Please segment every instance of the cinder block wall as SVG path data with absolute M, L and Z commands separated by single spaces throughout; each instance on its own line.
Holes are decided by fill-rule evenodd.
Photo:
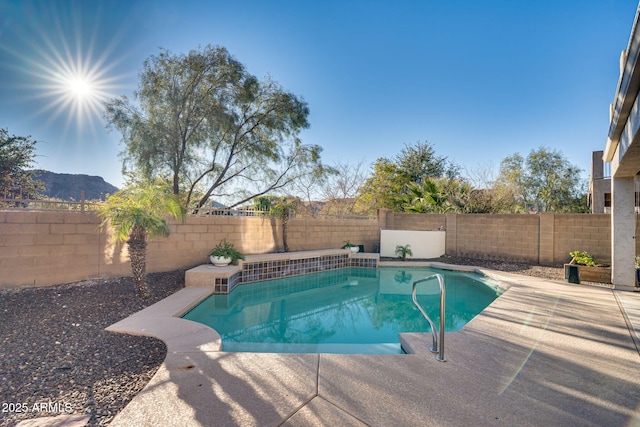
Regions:
M 101 275 L 108 270 L 111 275 L 126 275 L 128 267 L 126 253 L 122 251 L 122 246 L 109 242 L 109 231 L 100 232 L 99 227 L 100 221 L 95 215 L 72 212 L 29 212 L 9 211 L 0 213 L 0 288 L 19 286 L 38 286 L 68 282 Z
M 441 227 L 446 227 L 446 214 L 420 214 L 398 213 L 393 213 L 393 229 L 398 230 L 407 230 L 428 231 L 437 230 Z
M 554 228 L 553 232 L 554 240 L 554 259 L 560 262 L 569 262 L 571 258 L 568 253 L 577 250 L 588 252 L 594 256 L 598 262 L 603 263 L 610 264 L 611 260 L 611 219 L 610 214 L 558 214 L 554 216 Z M 640 253 L 637 248 L 635 253 Z
M 152 239 L 148 245 L 147 268 L 149 272 L 164 271 L 191 266 L 208 262 L 208 253 L 218 242 L 224 239 L 235 245 L 240 252 L 247 254 L 265 253 L 273 251 L 275 247 L 271 224 L 268 218 L 220 216 L 212 217 L 187 217 L 184 222 L 173 220 L 170 223 L 171 234 L 166 238 L 160 237 Z
M 366 252 L 373 252 L 378 246 L 380 239 L 380 231 L 377 220 L 328 220 L 308 218 L 296 219 L 289 221 L 287 234 L 290 251 L 341 248 L 347 239 L 352 243 L 364 246 Z M 278 250 L 282 250 L 281 229 L 278 220 L 277 237 L 276 245 Z
M 539 238 L 539 219 L 537 215 L 493 215 L 476 214 L 472 215 L 456 215 L 456 248 L 455 255 L 475 258 L 486 259 L 538 262 Z
M 432 230 L 444 225 L 446 229 L 446 253 L 453 256 L 520 261 L 544 264 L 561 264 L 570 260 L 569 252 L 575 250 L 591 252 L 599 262 L 609 263 L 611 254 L 610 214 L 552 214 L 524 215 L 398 214 L 381 209 L 377 220 L 328 220 L 309 218 L 293 218 L 288 225 L 288 242 L 290 251 L 336 248 L 341 247 L 345 240 L 364 245 L 367 252 L 378 249 L 381 229 Z M 99 230 L 100 219 L 93 213 L 4 211 L 0 213 L 0 289 L 25 286 L 44 286 L 104 276 L 131 275 L 126 244 L 114 242 L 110 228 Z M 152 239 L 148 247 L 147 270 L 153 272 L 189 267 L 206 262 L 209 250 L 224 238 L 233 243 L 246 255 L 282 251 L 282 230 L 280 221 L 270 218 L 217 216 L 213 217 L 189 217 L 183 222 L 172 220 L 170 237 Z M 636 244 L 636 252 L 640 254 L 640 245 Z
M 445 215 L 435 214 L 400 214 L 381 209 L 378 216 L 381 229 L 410 230 L 433 229 L 444 220 L 446 231 L 446 254 L 452 256 L 463 256 L 475 258 L 527 262 L 546 265 L 557 265 L 570 261 L 569 252 L 577 250 L 590 252 L 599 263 L 610 263 L 611 253 L 611 230 L 609 214 L 561 214 L 547 213 L 528 215 L 494 215 L 472 214 L 467 215 L 451 213 Z M 636 240 L 636 253 L 640 254 L 640 242 Z
M 27 286 L 44 286 L 106 276 L 127 276 L 131 273 L 126 243 L 115 243 L 110 229 L 99 230 L 100 220 L 94 213 L 5 211 L 0 213 L 0 289 Z M 147 272 L 154 272 L 189 267 L 207 262 L 208 252 L 224 237 L 245 254 L 258 254 L 282 250 L 282 222 L 269 218 L 223 216 L 208 217 L 189 217 L 184 221 L 170 221 L 170 236 L 154 238 L 149 242 L 147 254 Z M 287 236 L 290 251 L 335 248 L 341 247 L 345 240 L 365 245 L 366 250 L 373 251 L 379 240 L 379 228 L 377 220 L 340 220 L 294 219 L 289 222 Z

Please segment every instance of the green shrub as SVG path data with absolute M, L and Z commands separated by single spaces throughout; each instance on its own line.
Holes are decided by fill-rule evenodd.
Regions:
M 348 240 L 345 240 L 343 245 L 342 248 L 343 249 L 348 249 L 352 247 L 357 247 L 358 245 L 352 243 Z
M 401 245 L 397 245 L 395 249 L 396 254 L 402 261 L 406 260 L 407 255 L 408 256 L 413 256 L 413 253 L 409 244 L 403 246 Z
M 573 258 L 573 262 L 578 265 L 593 266 L 596 264 L 593 256 L 586 252 L 582 251 L 573 251 L 568 254 Z
M 226 258 L 230 258 L 232 263 L 235 263 L 238 259 L 245 260 L 244 255 L 238 251 L 232 243 L 227 242 L 226 238 L 221 241 L 210 251 L 209 256 L 221 257 Z

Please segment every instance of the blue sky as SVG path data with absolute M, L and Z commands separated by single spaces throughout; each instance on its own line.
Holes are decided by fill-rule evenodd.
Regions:
M 171 1 L 4 1 L 0 3 L 0 126 L 17 135 L 30 135 L 38 141 L 38 167 L 57 172 L 99 175 L 116 186 L 122 186 L 119 133 L 107 130 L 97 102 L 100 98 L 134 94 L 143 61 L 162 47 L 178 53 L 209 44 L 224 46 L 258 78 L 268 75 L 309 104 L 311 127 L 302 133 L 303 142 L 322 145 L 324 162 L 373 163 L 378 157 L 393 157 L 407 144 L 427 140 L 438 152 L 467 170 L 484 169 L 517 152 L 525 156 L 540 145 L 559 150 L 588 176 L 592 151 L 604 148 L 608 127 L 608 111 L 618 81 L 620 52 L 626 47 L 638 3 L 634 0 L 375 1 Z M 75 74 L 89 76 L 94 86 L 90 97 L 78 98 L 72 88 Z

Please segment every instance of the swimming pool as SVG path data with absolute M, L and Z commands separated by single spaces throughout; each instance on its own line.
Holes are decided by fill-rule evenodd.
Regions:
M 497 284 L 477 273 L 459 272 L 420 267 L 397 268 L 393 267 L 381 267 L 377 269 L 349 268 L 243 285 L 228 294 L 213 294 L 182 317 L 207 325 L 216 330 L 222 338 L 222 350 L 237 352 L 246 351 L 292 353 L 402 353 L 398 334 L 405 332 L 430 332 L 429 326 L 411 300 L 412 282 L 437 272 L 445 276 L 446 290 L 445 331 L 450 332 L 459 330 L 503 292 Z M 439 289 L 437 279 L 418 285 L 418 300 L 435 324 L 439 324 Z

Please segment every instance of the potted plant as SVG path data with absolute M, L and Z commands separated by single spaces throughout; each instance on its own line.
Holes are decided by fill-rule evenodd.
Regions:
M 209 256 L 211 263 L 217 266 L 225 266 L 235 262 L 239 259 L 245 260 L 244 255 L 238 251 L 232 243 L 227 242 L 226 238 L 222 240 L 210 251 Z
M 592 255 L 585 251 L 574 251 L 569 253 L 572 258 L 570 264 L 575 264 L 589 266 L 595 266 L 595 260 Z
M 343 245 L 342 248 L 343 249 L 348 249 L 353 253 L 358 253 L 359 251 L 359 246 L 352 243 L 348 240 L 346 240 Z
M 395 252 L 398 257 L 403 261 L 405 261 L 407 256 L 413 256 L 412 249 L 411 251 L 411 246 L 408 244 L 403 246 L 401 245 L 397 245 L 395 249 Z
M 593 256 L 587 252 L 583 251 L 574 251 L 569 253 L 572 258 L 569 264 L 565 264 L 565 276 L 569 282 L 579 284 L 583 280 L 590 282 L 607 283 L 611 283 L 611 269 L 609 265 L 598 264 Z

